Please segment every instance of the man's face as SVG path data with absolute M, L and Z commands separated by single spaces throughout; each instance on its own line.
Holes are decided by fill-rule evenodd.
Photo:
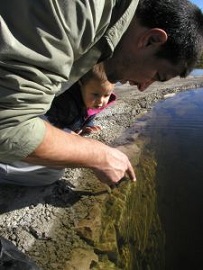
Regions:
M 107 76 L 108 80 L 113 83 L 117 82 L 124 83 L 128 82 L 132 85 L 136 85 L 140 91 L 143 91 L 151 84 L 156 81 L 161 81 L 163 82 L 180 75 L 182 73 L 183 67 L 180 65 L 175 65 L 171 64 L 168 60 L 158 58 L 156 55 L 148 54 L 145 50 L 146 54 L 141 54 L 137 56 L 129 53 L 117 55 L 111 59 L 110 59 L 104 63 L 105 69 Z
M 106 74 L 109 81 L 113 83 L 119 82 L 124 83 L 128 82 L 132 85 L 136 85 L 140 91 L 144 91 L 149 85 L 156 81 L 166 81 L 181 74 L 183 72 L 184 68 L 182 64 L 175 65 L 171 64 L 168 60 L 162 59 L 157 57 L 157 54 L 163 44 L 167 39 L 167 34 L 163 30 L 159 29 L 148 29 L 141 26 L 137 23 L 132 24 L 116 48 L 112 57 L 103 63 Z

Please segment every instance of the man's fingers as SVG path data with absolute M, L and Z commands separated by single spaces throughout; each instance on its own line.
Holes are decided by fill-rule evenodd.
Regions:
M 130 161 L 126 154 L 115 148 L 108 148 L 108 149 L 107 153 L 105 150 L 105 158 L 103 163 L 99 162 L 99 169 L 98 167 L 93 169 L 100 181 L 109 185 L 115 184 L 120 182 L 125 176 L 132 181 L 136 181 L 135 171 L 134 170 Z
M 126 173 L 129 177 L 131 181 L 132 180 L 134 183 L 136 181 L 136 177 L 135 172 L 130 162 L 129 161 L 128 171 L 127 169 Z

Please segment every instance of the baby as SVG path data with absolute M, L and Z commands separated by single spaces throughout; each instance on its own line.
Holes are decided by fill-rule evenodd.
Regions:
M 99 131 L 102 128 L 98 126 L 94 126 L 93 121 L 96 115 L 114 102 L 116 98 L 115 94 L 113 94 L 114 85 L 110 83 L 100 71 L 98 67 L 100 65 L 97 65 L 85 75 L 69 89 L 54 99 L 51 107 L 49 111 L 45 115 L 48 121 L 57 127 L 66 131 L 73 132 L 82 135 L 88 134 Z

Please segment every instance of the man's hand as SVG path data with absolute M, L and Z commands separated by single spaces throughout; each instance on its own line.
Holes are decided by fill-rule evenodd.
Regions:
M 136 181 L 135 173 L 133 168 L 127 156 L 119 150 L 112 148 L 108 147 L 107 152 L 102 158 L 99 168 L 93 170 L 100 181 L 107 184 L 117 183 L 118 182 L 125 176 L 129 177 L 130 180 L 135 181 Z
M 110 184 L 119 182 L 126 174 L 132 181 L 135 181 L 135 174 L 131 164 L 128 158 L 125 154 L 118 150 L 114 148 L 108 146 L 96 140 L 90 138 L 86 138 L 73 134 L 67 133 L 45 122 L 46 128 L 46 133 L 44 138 L 42 142 L 34 152 L 27 157 L 24 161 L 34 164 L 37 164 L 51 167 L 62 168 L 68 167 L 81 168 L 89 168 L 93 170 L 101 182 Z

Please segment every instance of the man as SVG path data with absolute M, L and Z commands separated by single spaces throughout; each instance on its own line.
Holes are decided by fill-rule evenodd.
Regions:
M 42 120 L 38 117 L 46 113 L 54 97 L 76 81 L 95 64 L 106 60 L 101 67 L 112 84 L 118 81 L 124 83 L 128 81 L 142 91 L 155 81 L 165 81 L 178 75 L 184 77 L 193 68 L 201 53 L 203 34 L 203 15 L 199 9 L 186 0 L 98 0 L 94 1 L 90 0 L 10 0 L 0 4 L 1 23 L 0 40 L 1 38 L 0 54 L 0 161 L 5 164 L 21 160 L 31 163 L 55 168 L 74 167 L 87 167 L 92 169 L 100 180 L 107 183 L 118 182 L 126 173 L 131 180 L 135 180 L 135 173 L 126 155 L 117 150 L 95 140 L 65 133 Z

